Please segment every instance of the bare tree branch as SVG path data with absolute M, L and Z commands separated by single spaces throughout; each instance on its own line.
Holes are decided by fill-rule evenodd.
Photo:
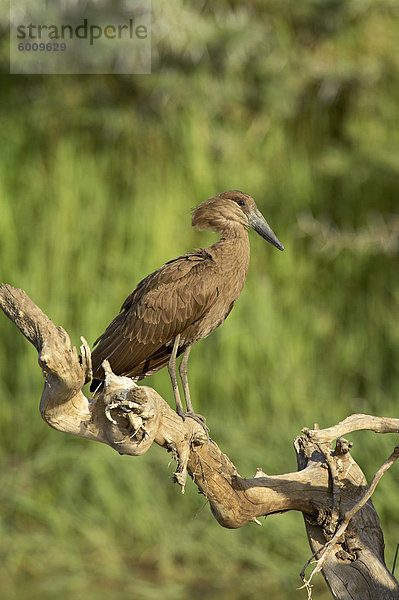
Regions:
M 305 427 L 302 431 L 315 442 L 330 442 L 353 431 L 368 430 L 378 433 L 384 434 L 389 433 L 399 433 L 399 418 L 380 417 L 361 414 L 353 414 L 334 426 L 322 430 L 316 429 L 311 430 Z
M 332 538 L 313 554 L 311 558 L 307 562 L 301 572 L 301 577 L 304 582 L 304 586 L 308 591 L 308 597 L 311 598 L 310 588 L 310 584 L 314 575 L 322 570 L 329 557 L 334 550 L 336 545 L 340 542 L 351 520 L 354 516 L 366 503 L 371 497 L 374 492 L 377 485 L 380 480 L 385 473 L 399 457 L 399 446 L 398 446 L 375 474 L 369 487 L 362 497 L 356 503 L 353 507 L 344 514 L 342 521 L 336 530 Z M 307 579 L 305 576 L 305 570 L 313 558 L 318 555 L 320 556 L 316 561 L 316 565 Z
M 333 451 L 331 441 L 347 432 L 364 429 L 385 433 L 399 432 L 399 420 L 362 415 L 352 415 L 336 426 L 323 430 L 306 430 L 295 442 L 299 470 L 293 473 L 269 476 L 259 468 L 253 478 L 241 478 L 232 462 L 204 432 L 202 427 L 192 419 L 182 420 L 152 388 L 136 385 L 131 379 L 115 376 L 105 360 L 103 366 L 106 374 L 104 388 L 97 398 L 88 399 L 81 390 L 91 373 L 90 349 L 83 338 L 79 357 L 66 332 L 55 325 L 30 299 L 24 291 L 3 284 L 0 288 L 0 306 L 37 350 L 45 382 L 39 409 L 44 420 L 55 429 L 107 444 L 122 454 L 138 456 L 148 451 L 154 441 L 171 453 L 177 464 L 174 478 L 184 492 L 187 473 L 209 501 L 212 513 L 222 526 L 230 528 L 241 527 L 250 521 L 259 522 L 258 517 L 289 510 L 297 510 L 303 513 L 309 540 L 316 557 L 331 539 L 322 567 L 322 572 L 335 596 L 341 600 L 360 600 L 376 598 L 390 600 L 399 597 L 398 584 L 385 566 L 383 537 L 378 518 L 370 499 L 378 479 L 368 488 L 363 473 L 349 453 L 350 445 L 340 438 Z M 337 530 L 338 522 L 346 526 Z

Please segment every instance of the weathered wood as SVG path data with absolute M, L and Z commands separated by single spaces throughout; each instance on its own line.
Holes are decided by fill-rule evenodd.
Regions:
M 4 284 L 0 288 L 0 307 L 38 351 L 40 364 L 45 380 L 40 409 L 43 419 L 55 429 L 107 444 L 122 454 L 137 456 L 146 452 L 154 442 L 172 452 L 177 464 L 174 477 L 184 491 L 187 472 L 209 501 L 212 513 L 223 527 L 236 528 L 265 515 L 297 509 L 303 513 L 309 540 L 327 582 L 335 597 L 341 599 L 399 599 L 398 584 L 385 566 L 383 537 L 377 514 L 370 499 L 362 506 L 360 501 L 368 489 L 363 473 L 350 454 L 348 444 L 340 438 L 334 450 L 330 442 L 343 433 L 365 428 L 382 433 L 399 431 L 399 419 L 387 419 L 362 415 L 353 415 L 334 427 L 324 430 L 306 430 L 295 442 L 299 470 L 293 473 L 269 476 L 259 469 L 253 478 L 241 478 L 235 467 L 197 422 L 187 417 L 184 422 L 152 388 L 136 385 L 131 379 L 115 376 L 105 360 L 103 364 L 106 375 L 104 389 L 94 401 L 85 397 L 81 389 L 91 373 L 90 349 L 82 337 L 81 358 L 63 329 L 54 325 L 23 291 Z M 351 518 L 342 536 L 322 550 L 349 513 Z M 310 590 L 310 581 L 304 577 Z M 358 502 L 358 511 L 353 510 Z
M 336 425 L 322 430 L 317 429 L 311 430 L 305 427 L 303 431 L 307 436 L 311 437 L 313 441 L 322 442 L 330 442 L 342 436 L 354 431 L 363 430 L 369 430 L 378 433 L 399 433 L 399 419 L 395 418 L 382 417 L 360 414 L 353 414 L 348 417 Z
M 350 455 L 348 444 L 340 437 L 334 451 L 330 443 L 321 448 L 317 442 L 305 442 L 303 437 L 297 439 L 295 444 L 299 468 L 306 467 L 309 459 L 314 460 L 318 453 L 320 459 L 327 452 L 335 465 L 336 479 L 333 483 L 330 470 L 331 488 L 330 503 L 323 508 L 320 505 L 317 518 L 304 514 L 305 524 L 311 548 L 316 558 L 321 562 L 320 567 L 327 582 L 335 597 L 341 600 L 366 600 L 399 598 L 399 590 L 398 583 L 386 567 L 384 560 L 384 542 L 379 517 L 370 499 L 355 512 L 354 508 L 368 492 L 367 482 L 360 468 Z M 333 537 L 346 515 L 351 510 L 353 515 L 341 537 L 330 548 L 328 544 L 333 542 Z M 303 570 L 302 575 L 309 588 L 311 577 L 306 578 Z M 320 554 L 327 544 L 326 555 Z M 337 491 L 333 495 L 334 485 Z

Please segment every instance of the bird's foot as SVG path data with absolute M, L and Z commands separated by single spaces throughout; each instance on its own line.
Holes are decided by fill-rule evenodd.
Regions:
M 186 411 L 182 410 L 181 411 L 177 410 L 177 412 L 184 422 L 186 418 L 187 417 L 191 418 L 194 420 L 200 425 L 201 425 L 205 432 L 208 438 L 209 438 L 209 429 L 206 424 L 206 420 L 204 416 L 190 411 Z

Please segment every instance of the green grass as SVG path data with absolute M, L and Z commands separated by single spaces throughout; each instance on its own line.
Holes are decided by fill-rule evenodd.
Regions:
M 190 3 L 174 4 L 162 14 L 162 19 L 198 18 L 191 42 L 207 48 L 200 61 L 185 54 L 183 37 L 158 42 L 153 75 L 146 77 L 3 77 L 5 95 L 2 140 L 5 150 L 0 169 L 0 279 L 23 289 L 78 344 L 82 334 L 91 344 L 119 309 L 122 302 L 140 279 L 167 260 L 192 248 L 212 243 L 216 236 L 190 229 L 190 208 L 214 194 L 234 187 L 250 193 L 287 249 L 282 254 L 251 233 L 251 265 L 243 294 L 223 327 L 193 348 L 189 367 L 194 406 L 206 416 L 213 436 L 244 476 L 252 476 L 258 466 L 271 474 L 296 470 L 292 441 L 304 426 L 330 426 L 355 411 L 396 417 L 399 392 L 398 275 L 397 252 L 387 253 L 381 245 L 325 250 L 317 240 L 302 233 L 299 220 L 308 214 L 354 236 L 397 215 L 398 177 L 397 79 L 393 77 L 397 57 L 389 43 L 397 29 L 389 2 L 368 2 L 368 12 L 357 3 L 287 3 L 226 8 L 223 18 L 208 7 L 200 14 Z M 300 571 L 309 555 L 301 514 L 283 514 L 233 532 L 221 529 L 191 483 L 183 497 L 171 481 L 173 469 L 165 452 L 156 447 L 140 458 L 121 457 L 109 448 L 54 432 L 40 418 L 38 406 L 43 382 L 34 351 L 9 321 L 0 317 L 1 476 L 0 489 L 0 591 L 4 600 L 68 598 L 102 599 L 245 599 L 306 597 L 298 588 Z M 397 504 L 399 476 L 394 465 L 373 495 L 385 534 L 387 563 L 390 567 L 399 535 Z M 352 435 L 354 456 L 369 479 L 391 452 L 395 439 L 364 432 Z M 161 372 L 145 381 L 172 402 L 172 395 L 167 372 Z M 318 600 L 330 597 L 321 577 L 313 593 Z

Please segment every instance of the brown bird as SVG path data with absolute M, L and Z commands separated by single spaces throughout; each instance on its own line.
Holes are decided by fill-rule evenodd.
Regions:
M 168 262 L 141 281 L 121 306 L 121 311 L 97 340 L 92 354 L 93 378 L 91 390 L 98 390 L 104 375 L 101 364 L 104 359 L 108 360 L 114 373 L 130 377 L 136 381 L 156 372 L 168 364 L 178 414 L 183 418 L 189 416 L 203 422 L 194 412 L 190 396 L 187 374 L 187 364 L 191 346 L 197 341 L 206 337 L 222 324 L 232 309 L 243 287 L 249 265 L 250 249 L 247 230 L 251 228 L 280 250 L 284 248 L 258 209 L 252 197 L 240 191 L 228 191 L 202 202 L 193 212 L 192 225 L 202 229 L 212 230 L 220 235 L 220 240 L 208 248 L 195 250 Z M 179 370 L 186 402 L 187 412 L 184 411 L 179 392 L 176 369 L 176 357 L 184 353 Z

